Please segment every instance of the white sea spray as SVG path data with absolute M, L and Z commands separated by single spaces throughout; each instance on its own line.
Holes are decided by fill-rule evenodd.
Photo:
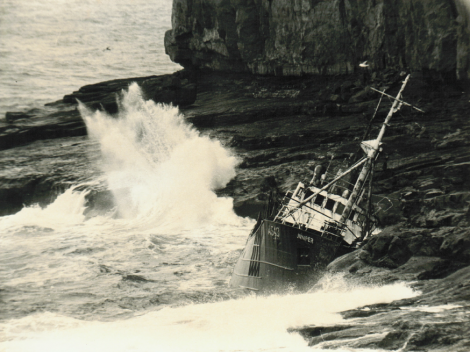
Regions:
M 224 187 L 235 175 L 236 158 L 216 140 L 201 135 L 186 122 L 176 107 L 159 104 L 144 100 L 138 84 L 132 84 L 123 95 L 118 116 L 114 117 L 100 111 L 90 112 L 84 105 L 80 105 L 80 111 L 86 122 L 89 135 L 100 142 L 102 157 L 102 167 L 107 177 L 108 187 L 113 193 L 121 216 L 130 220 L 134 219 L 142 228 L 146 223 L 150 227 L 166 231 L 170 228 L 187 229 L 210 223 L 233 223 L 238 221 L 232 210 L 232 202 L 230 198 L 217 197 L 214 191 Z

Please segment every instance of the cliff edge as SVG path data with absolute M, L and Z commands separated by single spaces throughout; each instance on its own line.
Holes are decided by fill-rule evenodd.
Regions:
M 247 72 L 258 74 L 271 74 L 287 76 L 297 76 L 305 74 L 345 74 L 354 72 L 360 63 L 367 60 L 371 71 L 389 68 L 428 72 L 441 78 L 464 80 L 470 79 L 470 34 L 469 3 L 463 0 L 281 0 L 173 0 L 172 30 L 167 31 L 165 38 L 165 49 L 171 59 L 187 68 L 207 68 L 218 71 Z

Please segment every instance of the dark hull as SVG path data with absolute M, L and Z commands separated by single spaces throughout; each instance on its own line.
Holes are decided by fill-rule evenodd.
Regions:
M 339 253 L 344 253 L 342 238 L 333 236 L 325 237 L 319 232 L 306 231 L 289 225 L 262 219 L 248 239 L 246 245 L 235 266 L 230 283 L 230 287 L 248 289 L 258 291 L 276 291 L 291 287 L 303 288 L 301 286 L 307 285 L 317 271 L 335 259 Z

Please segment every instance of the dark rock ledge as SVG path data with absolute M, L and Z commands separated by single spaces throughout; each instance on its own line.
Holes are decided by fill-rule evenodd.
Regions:
M 351 279 L 363 283 L 372 277 L 374 281 L 379 279 L 386 280 L 406 279 L 404 273 L 415 278 L 412 286 L 423 293 L 415 298 L 396 301 L 389 304 L 380 304 L 363 307 L 341 313 L 344 320 L 341 325 L 323 326 L 308 326 L 290 330 L 301 334 L 308 341 L 309 345 L 319 348 L 333 349 L 346 347 L 401 351 L 468 351 L 470 344 L 469 336 L 470 330 L 470 321 L 468 317 L 468 311 L 470 307 L 470 266 L 463 267 L 445 278 L 435 279 L 426 278 L 416 279 L 424 272 L 434 265 L 434 259 L 425 260 L 419 257 L 413 257 L 409 264 L 403 266 L 401 272 L 371 269 L 368 276 L 363 270 L 362 276 Z

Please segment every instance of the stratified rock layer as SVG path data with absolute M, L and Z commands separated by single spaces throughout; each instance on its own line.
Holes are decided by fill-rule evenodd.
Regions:
M 417 71 L 430 71 L 446 78 L 468 79 L 470 75 L 470 25 L 467 6 L 464 0 L 316 0 L 173 0 L 172 29 L 166 33 L 165 47 L 172 60 L 186 67 L 209 68 L 213 70 L 244 71 L 261 74 L 291 75 L 314 74 L 341 74 L 354 72 L 360 62 L 367 60 L 370 69 L 405 68 Z

